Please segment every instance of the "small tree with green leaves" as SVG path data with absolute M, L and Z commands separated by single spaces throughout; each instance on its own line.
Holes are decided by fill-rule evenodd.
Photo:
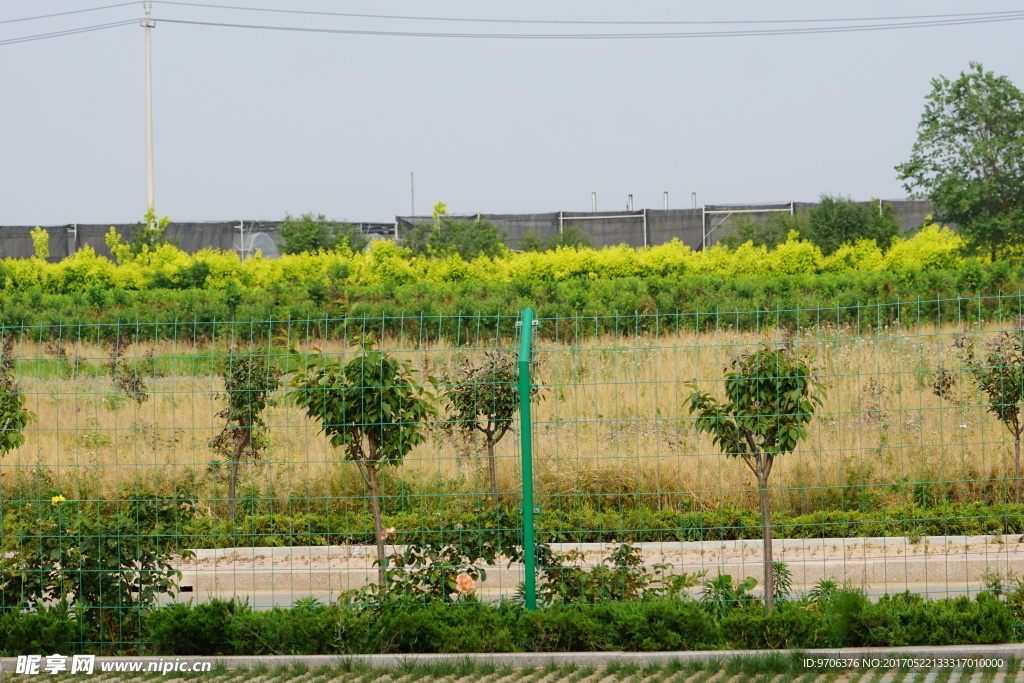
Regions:
M 807 425 L 822 402 L 824 387 L 814 376 L 808 354 L 792 344 L 776 345 L 765 343 L 752 352 L 735 357 L 725 370 L 724 385 L 726 399 L 722 402 L 692 385 L 694 392 L 689 400 L 690 414 L 696 414 L 696 429 L 711 435 L 714 443 L 727 455 L 740 458 L 756 477 L 762 518 L 765 591 L 764 595 L 766 612 L 770 612 L 775 594 L 774 586 L 769 478 L 777 456 L 793 451 L 807 435 Z
M 880 248 L 887 249 L 899 234 L 900 223 L 890 204 L 882 204 L 881 209 L 876 205 L 867 206 L 853 202 L 852 198 L 822 194 L 818 206 L 809 211 L 807 225 L 802 234 L 819 247 L 826 256 L 832 254 L 844 244 L 863 239 L 873 239 Z
M 354 252 L 361 252 L 368 244 L 368 239 L 357 225 L 332 220 L 321 214 L 305 213 L 296 217 L 287 214 L 281 225 L 281 252 L 285 254 L 294 254 L 324 250 L 328 251 L 346 246 Z
M 214 448 L 230 457 L 229 489 L 229 517 L 234 518 L 239 463 L 247 450 L 257 460 L 267 445 L 266 424 L 264 418 L 265 409 L 271 404 L 270 394 L 280 387 L 280 371 L 267 352 L 251 348 L 241 349 L 234 349 L 217 360 L 216 372 L 223 380 L 228 407 L 217 415 L 226 419 L 227 424 L 213 442 Z
M 0 362 L 0 457 L 23 444 L 25 427 L 36 420 L 36 414 L 25 408 L 26 398 L 21 391 L 15 375 L 15 362 L 12 356 L 16 337 L 9 332 L 4 336 L 0 351 L 2 355 Z
M 580 249 L 593 248 L 593 238 L 578 226 L 570 224 L 565 226 L 560 232 L 546 239 L 540 238 L 535 232 L 529 231 L 524 234 L 519 243 L 519 251 L 526 252 L 543 252 L 555 250 L 561 247 Z
M 518 380 L 518 359 L 514 353 L 502 350 L 484 352 L 482 362 L 477 366 L 468 361 L 457 368 L 453 377 L 447 379 L 443 393 L 449 407 L 450 415 L 444 427 L 471 437 L 476 430 L 482 433 L 485 441 L 491 495 L 494 502 L 498 504 L 497 464 L 495 456 L 495 447 L 512 426 L 514 416 L 519 411 Z
M 956 343 L 968 371 L 988 399 L 987 409 L 1001 421 L 1014 438 L 1015 461 L 1014 476 L 1014 499 L 1018 504 L 1021 499 L 1021 440 L 1024 429 L 1021 404 L 1024 399 L 1024 318 L 1017 318 L 1015 329 L 1001 332 L 981 349 L 977 349 L 973 339 L 965 335 L 960 337 Z
M 425 441 L 423 422 L 435 416 L 434 396 L 416 383 L 410 366 L 364 341 L 358 355 L 346 364 L 320 354 L 307 356 L 291 351 L 302 368 L 292 380 L 290 396 L 306 411 L 307 416 L 317 421 L 333 447 L 343 449 L 345 458 L 356 464 L 369 492 L 374 523 L 378 559 L 379 585 L 384 588 L 386 566 L 380 492 L 377 475 L 379 470 L 386 465 L 398 466 L 411 449 Z
M 33 244 L 34 258 L 45 260 L 49 257 L 49 233 L 37 225 L 30 233 Z

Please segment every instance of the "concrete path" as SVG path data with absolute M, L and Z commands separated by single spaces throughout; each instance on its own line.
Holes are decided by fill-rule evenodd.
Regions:
M 997 577 L 1006 585 L 1015 585 L 1015 577 L 1024 576 L 1024 545 L 1018 537 L 954 536 L 913 539 L 902 537 L 827 539 L 790 539 L 775 541 L 774 558 L 791 572 L 794 592 L 806 592 L 822 579 L 851 584 L 874 596 L 908 590 L 934 597 L 976 593 L 984 588 L 986 580 Z M 254 607 L 291 604 L 297 599 L 311 595 L 327 603 L 346 590 L 360 588 L 376 580 L 375 548 L 361 546 L 306 546 L 279 548 L 236 548 L 196 551 L 196 558 L 175 564 L 184 573 L 177 601 L 204 600 L 214 597 L 246 596 Z M 738 541 L 651 543 L 635 544 L 642 551 L 645 565 L 667 564 L 671 573 L 705 574 L 705 579 L 727 573 L 737 580 L 751 575 L 762 582 L 761 542 L 757 540 Z M 524 576 L 521 565 L 508 566 L 503 562 L 498 566 L 486 568 L 487 577 L 478 584 L 478 595 L 485 600 L 496 600 L 513 595 Z M 614 546 L 607 544 L 552 544 L 556 553 L 577 550 L 584 554 L 579 566 L 597 566 Z M 403 550 L 399 547 L 388 545 L 387 554 Z

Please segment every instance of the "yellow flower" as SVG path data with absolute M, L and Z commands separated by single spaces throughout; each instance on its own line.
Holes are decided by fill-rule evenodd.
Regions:
M 65 497 L 60 495 L 56 495 L 51 498 L 51 504 L 54 506 L 58 505 L 61 502 L 66 501 Z

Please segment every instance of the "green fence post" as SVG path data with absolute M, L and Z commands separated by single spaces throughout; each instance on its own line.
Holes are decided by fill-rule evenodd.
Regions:
M 536 609 L 535 549 L 532 466 L 532 423 L 530 407 L 532 388 L 530 373 L 530 367 L 534 311 L 530 308 L 526 308 L 522 311 L 520 341 L 518 389 L 520 404 L 522 474 L 523 499 L 522 503 L 524 564 L 525 578 L 525 598 L 526 608 L 531 610 Z

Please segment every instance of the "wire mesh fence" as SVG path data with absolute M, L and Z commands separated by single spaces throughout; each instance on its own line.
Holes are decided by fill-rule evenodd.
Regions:
M 873 595 L 906 591 L 941 597 L 998 588 L 1024 574 L 1024 514 L 1018 486 L 1024 363 L 1023 298 L 1013 296 L 796 311 L 706 312 L 540 318 L 524 361 L 518 315 L 242 322 L 203 321 L 3 328 L 3 457 L 0 461 L 0 599 L 5 609 L 36 608 L 65 600 L 96 617 L 83 642 L 141 642 L 145 610 L 166 603 L 240 597 L 256 607 L 339 602 L 356 606 L 383 602 L 587 603 L 663 596 L 729 602 L 769 593 L 777 598 L 823 593 L 845 583 Z M 803 360 L 808 376 L 785 390 L 762 363 L 744 383 L 725 383 L 761 350 Z M 819 383 L 821 403 L 781 411 L 783 393 Z M 698 395 L 720 408 L 701 429 Z M 523 510 L 524 454 L 534 500 Z M 536 556 L 535 588 L 525 582 L 529 550 Z M 532 517 L 534 544 L 524 542 L 524 517 Z M 719 428 L 732 420 L 740 438 L 732 441 Z M 744 385 L 755 395 L 746 404 L 736 398 Z M 766 565 L 765 527 L 775 540 Z M 532 419 L 520 419 L 525 390 Z M 19 430 L 23 408 L 36 416 Z M 524 432 L 533 436 L 529 454 L 522 449 Z

